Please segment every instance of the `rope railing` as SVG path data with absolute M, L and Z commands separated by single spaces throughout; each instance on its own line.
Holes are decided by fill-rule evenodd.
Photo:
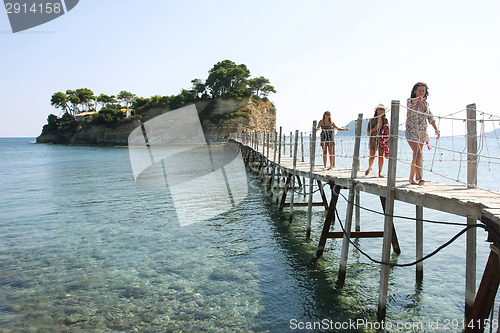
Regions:
M 490 168 L 500 166 L 500 131 L 496 131 L 500 126 L 500 117 L 481 111 L 476 111 L 477 119 L 460 118 L 456 116 L 468 111 L 463 109 L 448 114 L 444 116 L 434 115 L 434 119 L 439 128 L 446 128 L 449 133 L 445 134 L 438 140 L 431 140 L 423 146 L 425 160 L 429 160 L 430 163 L 424 163 L 422 170 L 435 175 L 450 182 L 462 184 L 472 188 L 478 186 L 463 179 L 466 175 L 464 163 L 471 159 L 475 159 L 477 167 L 485 164 Z M 313 139 L 313 131 L 302 131 L 297 139 L 293 132 L 279 136 L 277 132 L 262 132 L 236 133 L 231 136 L 239 139 L 263 153 L 268 158 L 272 159 L 275 150 L 280 150 L 282 158 L 294 158 L 295 142 L 298 142 L 297 153 L 297 162 L 308 162 L 313 156 L 317 164 L 321 164 L 321 159 L 324 155 L 321 145 L 319 132 Z M 347 134 L 340 132 L 334 135 L 334 141 L 324 142 L 334 144 L 334 157 L 348 160 L 352 159 L 356 139 L 360 140 L 359 159 L 365 159 L 370 157 L 369 146 L 369 138 L 364 127 L 359 135 L 355 135 L 351 132 Z M 396 159 L 406 165 L 411 166 L 413 158 L 408 142 L 417 142 L 407 139 L 402 133 L 406 127 L 406 120 L 397 125 L 400 133 L 396 133 L 397 140 L 407 141 L 399 145 L 398 153 Z M 473 136 L 477 143 L 475 152 L 467 151 L 467 140 L 473 137 L 467 133 L 466 127 L 467 123 L 476 123 L 477 134 Z M 365 118 L 361 119 L 366 127 L 366 122 L 374 118 Z M 389 115 L 392 109 L 388 109 L 384 115 Z M 398 104 L 402 108 L 407 109 L 406 105 Z M 378 139 L 382 137 L 381 135 L 373 136 Z M 315 143 L 315 150 L 310 146 Z M 412 112 L 423 113 L 412 109 Z M 445 167 L 437 167 L 446 163 Z M 454 168 L 453 172 L 449 166 Z M 311 156 L 311 151 L 315 152 Z

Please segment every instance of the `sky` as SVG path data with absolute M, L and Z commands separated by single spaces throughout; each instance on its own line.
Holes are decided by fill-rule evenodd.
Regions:
M 329 110 L 337 126 L 344 126 L 360 114 L 371 118 L 375 106 L 380 103 L 390 105 L 392 100 L 400 100 L 404 105 L 415 82 L 424 81 L 429 85 L 431 110 L 436 115 L 445 115 L 464 109 L 468 103 L 476 103 L 478 110 L 500 116 L 498 99 L 500 87 L 500 0 L 461 1 L 433 0 L 409 1 L 402 0 L 306 1 L 225 1 L 81 0 L 73 10 L 54 20 L 23 32 L 13 34 L 5 10 L 0 10 L 0 100 L 1 106 L 0 137 L 37 137 L 50 114 L 60 115 L 60 111 L 49 105 L 53 93 L 70 89 L 89 88 L 96 94 L 116 95 L 123 89 L 141 97 L 178 94 L 183 88 L 189 89 L 193 78 L 206 79 L 210 68 L 218 62 L 226 59 L 248 66 L 252 77 L 266 76 L 278 92 L 269 96 L 277 110 L 277 126 L 288 132 L 293 130 L 310 131 L 314 120 L 321 119 L 323 112 Z

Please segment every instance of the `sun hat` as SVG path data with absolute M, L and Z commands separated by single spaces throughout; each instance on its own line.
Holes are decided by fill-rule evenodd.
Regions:
M 384 109 L 384 111 L 387 111 L 388 108 L 386 107 L 381 103 L 375 107 L 374 110 L 375 111 L 378 109 Z

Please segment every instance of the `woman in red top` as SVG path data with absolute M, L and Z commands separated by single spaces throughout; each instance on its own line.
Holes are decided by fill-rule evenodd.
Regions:
M 374 116 L 369 122 L 367 128 L 367 135 L 370 137 L 369 142 L 370 157 L 369 160 L 369 166 L 365 173 L 365 176 L 369 174 L 376 156 L 376 151 L 378 151 L 378 177 L 385 177 L 381 174 L 384 162 L 384 156 L 388 151 L 388 144 L 387 139 L 385 136 L 388 131 L 388 121 L 385 115 L 387 108 L 383 104 L 379 104 L 374 110 Z

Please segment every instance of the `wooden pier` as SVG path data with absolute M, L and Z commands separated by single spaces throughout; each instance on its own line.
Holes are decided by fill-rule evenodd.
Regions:
M 294 188 L 303 186 L 306 193 L 306 185 L 305 178 L 309 179 L 308 210 L 306 234 L 309 239 L 311 231 L 312 206 L 324 206 L 327 211 L 315 258 L 322 256 L 327 240 L 331 238 L 343 238 L 337 283 L 341 288 L 345 281 L 350 243 L 350 238 L 365 238 L 382 237 L 381 266 L 378 308 L 377 314 L 378 320 L 384 320 L 386 312 L 390 262 L 391 247 L 399 255 L 400 249 L 396 231 L 393 224 L 394 204 L 395 200 L 415 205 L 416 235 L 416 279 L 421 281 L 423 277 L 423 207 L 465 217 L 468 223 L 466 246 L 465 320 L 469 324 L 464 332 L 483 332 L 484 328 L 482 324 L 490 317 L 500 281 L 500 194 L 477 188 L 477 151 L 476 112 L 474 103 L 467 106 L 467 148 L 467 185 L 453 185 L 434 182 L 428 182 L 424 186 L 410 185 L 407 178 L 396 178 L 399 113 L 400 101 L 392 101 L 391 110 L 390 151 L 387 178 L 358 177 L 362 114 L 357 117 L 352 165 L 350 169 L 341 168 L 325 171 L 320 166 L 315 166 L 316 122 L 313 123 L 310 145 L 310 160 L 305 162 L 304 153 L 299 154 L 299 131 L 290 134 L 289 153 L 282 153 L 282 130 L 278 133 L 240 133 L 232 135 L 229 142 L 242 153 L 243 159 L 266 183 L 269 189 L 280 188 L 280 179 L 284 179 L 284 185 L 278 199 L 281 209 L 288 205 L 291 219 L 295 208 L 306 204 L 294 202 Z M 379 196 L 384 214 L 384 230 L 368 231 L 361 231 L 359 223 L 359 192 L 364 192 Z M 491 244 L 489 258 L 478 289 L 476 293 L 476 230 L 478 226 L 488 231 L 488 240 Z M 348 190 L 347 211 L 343 232 L 331 232 L 330 228 L 335 219 L 336 206 L 341 190 Z M 313 202 L 313 187 L 316 183 L 322 197 L 322 202 Z M 324 184 L 330 185 L 331 197 L 329 203 L 325 194 Z M 354 231 L 352 225 L 354 211 L 357 211 Z

